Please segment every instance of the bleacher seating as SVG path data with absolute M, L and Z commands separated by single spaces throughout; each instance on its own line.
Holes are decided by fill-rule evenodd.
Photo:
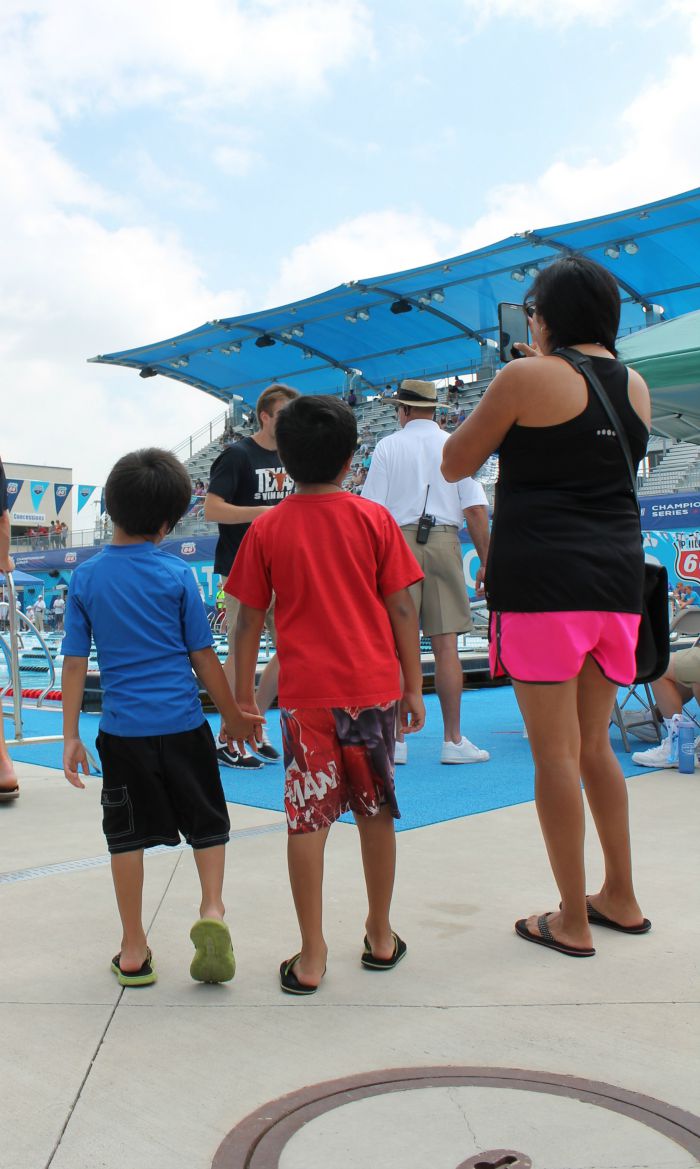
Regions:
M 639 495 L 661 495 L 694 490 L 700 487 L 700 446 L 690 443 L 679 442 L 672 445 L 664 457 L 645 480 L 639 491 Z

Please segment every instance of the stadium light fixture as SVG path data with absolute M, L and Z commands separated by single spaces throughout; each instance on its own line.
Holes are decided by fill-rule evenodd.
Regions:
M 631 240 L 624 243 L 623 247 L 625 252 L 629 255 L 633 255 L 638 254 L 639 248 L 635 241 Z
M 615 259 L 619 258 L 620 254 L 620 249 L 618 245 L 610 245 L 604 249 L 604 255 L 611 259 Z
M 368 309 L 362 308 L 357 310 L 356 316 L 357 320 L 362 321 L 366 321 L 370 319 L 370 314 Z
M 406 313 L 411 312 L 413 307 L 408 301 L 402 298 L 393 301 L 390 307 L 391 314 L 400 315 Z
M 303 357 L 305 360 L 309 360 L 313 359 L 314 355 L 310 350 L 304 349 L 303 352 Z
M 445 295 L 443 291 L 439 289 L 432 291 L 431 299 L 437 303 L 443 303 L 445 299 Z
M 527 275 L 534 279 L 539 273 L 539 269 L 537 265 L 531 265 L 526 268 Z
M 511 279 L 519 283 L 524 282 L 525 278 L 525 273 L 520 269 L 516 269 L 511 272 Z
M 349 312 L 344 315 L 344 320 L 349 323 L 356 324 L 358 319 L 357 316 L 354 312 Z
M 139 376 L 142 378 L 148 378 L 156 376 L 158 371 L 151 367 L 147 366 L 142 368 L 139 372 Z
M 303 325 L 296 325 L 291 329 L 292 335 L 298 338 L 303 337 L 304 333 L 304 329 Z

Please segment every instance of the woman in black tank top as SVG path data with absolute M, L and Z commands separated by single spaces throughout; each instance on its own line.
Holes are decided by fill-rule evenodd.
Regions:
M 616 361 L 615 340 L 619 324 L 620 298 L 614 278 L 600 264 L 572 255 L 540 271 L 526 300 L 534 345 L 522 347 L 529 360 L 515 361 L 499 372 L 476 409 L 445 445 L 442 472 L 450 482 L 474 473 L 498 449 L 500 469 L 485 585 L 491 617 L 491 662 L 519 662 L 512 681 L 527 730 L 535 767 L 535 803 L 561 901 L 559 911 L 519 920 L 514 928 L 521 937 L 575 957 L 593 956 L 591 923 L 630 933 L 645 933 L 650 927 L 637 902 L 632 881 L 626 784 L 609 739 L 609 724 L 619 682 L 632 681 L 636 635 L 642 595 L 643 557 L 639 516 L 622 450 L 602 408 L 583 377 L 554 352 L 572 346 L 589 357 L 620 419 L 635 460 L 644 456 L 650 421 L 649 391 L 640 377 Z M 599 893 L 587 896 L 583 854 L 584 820 L 582 779 L 605 859 L 605 880 Z M 509 631 L 510 645 L 501 643 L 501 629 Z

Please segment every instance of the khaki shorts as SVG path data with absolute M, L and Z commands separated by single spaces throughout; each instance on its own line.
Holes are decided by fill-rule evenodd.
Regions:
M 689 687 L 700 685 L 700 646 L 694 646 L 688 649 L 675 652 L 671 659 L 674 677 L 681 685 Z
M 226 633 L 229 653 L 233 653 L 235 633 L 238 613 L 240 608 L 240 601 L 227 593 L 225 597 L 225 607 L 227 627 Z M 273 596 L 273 600 L 265 615 L 264 625 L 270 636 L 272 643 L 276 647 L 276 633 L 274 621 L 274 606 L 275 602 Z
M 421 545 L 416 542 L 417 525 L 413 524 L 401 528 L 408 545 L 425 575 L 423 580 L 411 586 L 410 592 L 418 613 L 421 630 L 428 637 L 441 634 L 468 632 L 472 627 L 471 618 L 457 528 L 445 525 L 436 525 L 431 529 L 427 543 Z

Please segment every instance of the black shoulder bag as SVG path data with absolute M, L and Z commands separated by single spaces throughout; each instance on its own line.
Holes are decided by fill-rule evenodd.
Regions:
M 649 683 L 660 677 L 668 668 L 670 652 L 670 641 L 668 595 L 668 576 L 664 566 L 645 562 L 642 612 L 636 651 L 636 683 Z M 562 357 L 582 375 L 599 400 L 614 430 L 626 461 L 631 483 L 632 492 L 639 510 L 639 502 L 636 490 L 636 475 L 628 442 L 620 420 L 588 357 L 574 349 L 562 348 L 556 350 L 554 355 Z

